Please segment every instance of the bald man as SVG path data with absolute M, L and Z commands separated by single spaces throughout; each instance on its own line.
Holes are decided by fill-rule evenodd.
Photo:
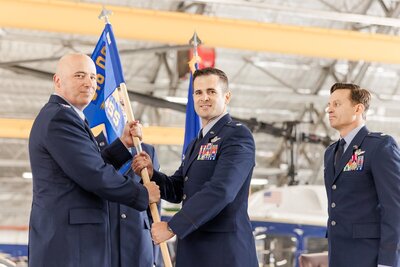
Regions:
M 133 146 L 130 131 L 132 124 L 127 125 L 122 136 L 100 153 L 98 146 L 85 120 L 83 109 L 90 103 L 96 88 L 96 68 L 91 58 L 83 54 L 68 54 L 60 59 L 53 79 L 55 91 L 36 118 L 31 131 L 29 141 L 29 149 L 33 180 L 33 197 L 29 233 L 29 267 L 43 267 L 47 266 L 68 267 L 82 266 L 87 267 L 111 267 L 111 252 L 108 201 L 121 203 L 141 211 L 145 210 L 149 204 L 158 201 L 160 195 L 158 187 L 154 182 L 142 185 L 127 177 L 120 175 L 116 170 L 132 157 L 127 148 Z

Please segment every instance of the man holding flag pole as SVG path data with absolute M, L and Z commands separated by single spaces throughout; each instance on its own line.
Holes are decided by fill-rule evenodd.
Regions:
M 33 180 L 33 198 L 29 227 L 29 267 L 55 266 L 59 267 L 82 266 L 111 267 L 110 234 L 108 201 L 118 202 L 140 210 L 145 210 L 149 204 L 159 201 L 159 187 L 152 183 L 140 184 L 118 173 L 116 169 L 120 168 L 131 156 L 127 148 L 133 145 L 131 133 L 132 122 L 126 125 L 121 137 L 116 139 L 111 145 L 100 153 L 99 148 L 88 125 L 83 110 L 93 98 L 96 88 L 96 67 L 91 58 L 84 54 L 77 53 L 64 55 L 58 63 L 53 80 L 55 92 L 39 113 L 33 124 L 29 140 L 29 149 Z
M 146 210 L 149 204 L 158 202 L 160 195 L 158 187 L 154 182 L 140 184 L 129 177 L 119 174 L 116 170 L 133 157 L 128 149 L 134 145 L 134 139 L 131 135 L 131 128 L 134 122 L 118 124 L 119 114 L 113 110 L 113 101 L 107 107 L 107 114 L 111 115 L 114 125 L 122 126 L 120 131 L 110 131 L 108 136 L 113 142 L 101 152 L 88 124 L 87 117 L 90 117 L 90 112 L 85 116 L 84 110 L 92 100 L 97 100 L 98 105 L 103 105 L 112 92 L 99 92 L 96 81 L 101 85 L 105 77 L 102 73 L 96 76 L 96 67 L 92 59 L 85 54 L 75 53 L 65 55 L 59 60 L 53 80 L 55 93 L 51 96 L 49 102 L 42 108 L 34 122 L 29 139 L 29 149 L 33 180 L 33 197 L 29 228 L 29 267 L 55 266 L 59 267 L 82 266 L 113 267 L 111 252 L 109 201 L 121 203 L 141 211 Z M 105 58 L 98 57 L 96 62 L 109 72 L 109 64 L 105 64 Z M 113 64 L 111 71 L 112 75 L 122 73 L 117 68 L 119 64 Z M 110 52 L 102 48 L 101 52 L 104 56 Z M 105 35 L 107 42 L 111 43 L 110 35 Z
M 254 240 L 250 220 L 247 212 L 250 181 L 255 163 L 255 146 L 253 137 L 249 129 L 240 123 L 233 121 L 227 111 L 227 106 L 231 98 L 231 93 L 228 88 L 228 79 L 224 72 L 215 68 L 206 68 L 193 72 L 193 99 L 196 112 L 200 117 L 202 122 L 202 129 L 197 138 L 191 141 L 185 152 L 184 158 L 179 168 L 172 176 L 168 176 L 152 168 L 151 158 L 144 152 L 134 157 L 133 168 L 136 173 L 147 168 L 150 176 L 160 187 L 162 199 L 176 203 L 182 202 L 182 209 L 175 214 L 168 222 L 154 222 L 152 228 L 152 237 L 156 244 L 167 240 L 176 235 L 178 239 L 177 244 L 176 267 L 202 267 L 207 266 L 230 267 L 257 267 L 258 265 Z M 140 124 L 136 124 L 136 136 L 140 136 Z

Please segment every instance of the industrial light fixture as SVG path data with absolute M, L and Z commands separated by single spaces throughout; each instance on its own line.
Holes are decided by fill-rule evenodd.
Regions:
M 33 177 L 31 172 L 23 172 L 22 174 L 22 178 L 27 179 L 32 179 L 32 177 Z

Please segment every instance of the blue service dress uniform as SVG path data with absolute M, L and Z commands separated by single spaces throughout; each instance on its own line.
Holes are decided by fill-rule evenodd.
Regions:
M 33 194 L 32 207 L 29 226 L 29 267 L 92 267 L 111 267 L 111 252 L 108 200 L 118 202 L 140 210 L 145 210 L 148 205 L 148 194 L 146 188 L 131 179 L 118 174 L 115 168 L 119 167 L 132 156 L 118 139 L 101 153 L 89 128 L 68 103 L 57 95 L 52 95 L 49 101 L 42 109 L 35 120 L 30 134 L 29 143 L 30 158 L 33 177 Z
M 253 137 L 249 129 L 240 123 L 232 121 L 231 116 L 227 114 L 221 118 L 199 142 L 193 141 L 188 147 L 185 158 L 177 171 L 171 177 L 155 171 L 152 179 L 160 186 L 161 196 L 168 201 L 178 203 L 182 201 L 182 209 L 171 218 L 169 225 L 178 237 L 176 261 L 176 267 L 202 267 L 206 266 L 221 267 L 254 267 L 258 266 L 254 239 L 252 233 L 252 228 L 247 211 L 250 181 L 255 163 L 255 147 Z
M 395 267 L 400 266 L 399 252 L 400 244 L 400 153 L 396 142 L 392 137 L 379 133 L 371 133 L 364 126 L 356 135 L 337 164 L 335 171 L 334 156 L 339 142 L 336 142 L 326 149 L 324 160 L 324 173 L 325 183 L 328 199 L 328 211 L 329 215 L 327 232 L 329 247 L 329 266 L 336 267 L 375 267 L 379 264 Z
M 110 202 L 110 217 L 112 251 L 112 267 L 151 267 L 155 264 L 154 248 L 151 236 L 150 229 L 151 223 L 149 219 L 147 211 L 139 211 L 125 205 Z M 159 162 L 154 147 L 148 144 L 142 143 L 142 148 L 152 159 L 154 169 L 159 170 Z M 137 175 L 131 170 L 126 174 L 131 177 L 138 183 L 141 181 L 141 177 Z M 136 149 L 133 148 L 132 154 L 136 156 Z

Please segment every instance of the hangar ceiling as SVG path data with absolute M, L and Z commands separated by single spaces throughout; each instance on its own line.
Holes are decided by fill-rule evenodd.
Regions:
M 179 78 L 177 70 L 180 60 L 178 51 L 182 51 L 195 30 L 206 45 L 210 45 L 216 48 L 216 66 L 228 74 L 233 97 L 229 110 L 232 115 L 250 124 L 254 132 L 257 148 L 257 164 L 253 178 L 267 179 L 270 184 L 288 184 L 294 177 L 299 183 L 322 183 L 321 167 L 325 141 L 339 137 L 328 126 L 324 110 L 328 99 L 329 89 L 334 82 L 349 80 L 373 91 L 373 101 L 367 124 L 370 129 L 391 134 L 399 140 L 400 128 L 396 126 L 400 120 L 399 90 L 400 78 L 400 40 L 398 35 L 400 2 L 396 0 L 319 0 L 297 1 L 292 0 L 184 1 L 110 1 L 52 1 L 30 0 L 14 1 L 0 0 L 0 118 L 2 122 L 0 135 L 14 126 L 2 119 L 33 120 L 52 92 L 51 74 L 59 57 L 70 51 L 92 52 L 104 25 L 97 17 L 103 5 L 114 13 L 110 18 L 118 44 L 126 82 L 131 95 L 135 116 L 147 126 L 184 127 L 184 115 L 181 111 L 187 93 L 188 83 L 187 76 Z M 15 210 L 26 210 L 30 200 L 30 180 L 22 179 L 22 173 L 30 171 L 26 138 L 0 137 L 0 159 L 1 205 L 19 197 L 21 201 L 12 202 Z M 181 144 L 167 145 L 154 141 L 163 170 L 169 174 L 179 166 Z M 60 5 L 72 11 L 73 17 L 60 16 Z M 174 20 L 175 27 L 163 28 L 167 20 Z M 44 16 L 53 11 L 54 19 Z M 191 26 L 195 20 L 200 27 Z M 1 12 L 12 12 L 12 17 Z M 138 15 L 143 13 L 142 22 Z M 294 161 L 296 169 L 291 168 Z

